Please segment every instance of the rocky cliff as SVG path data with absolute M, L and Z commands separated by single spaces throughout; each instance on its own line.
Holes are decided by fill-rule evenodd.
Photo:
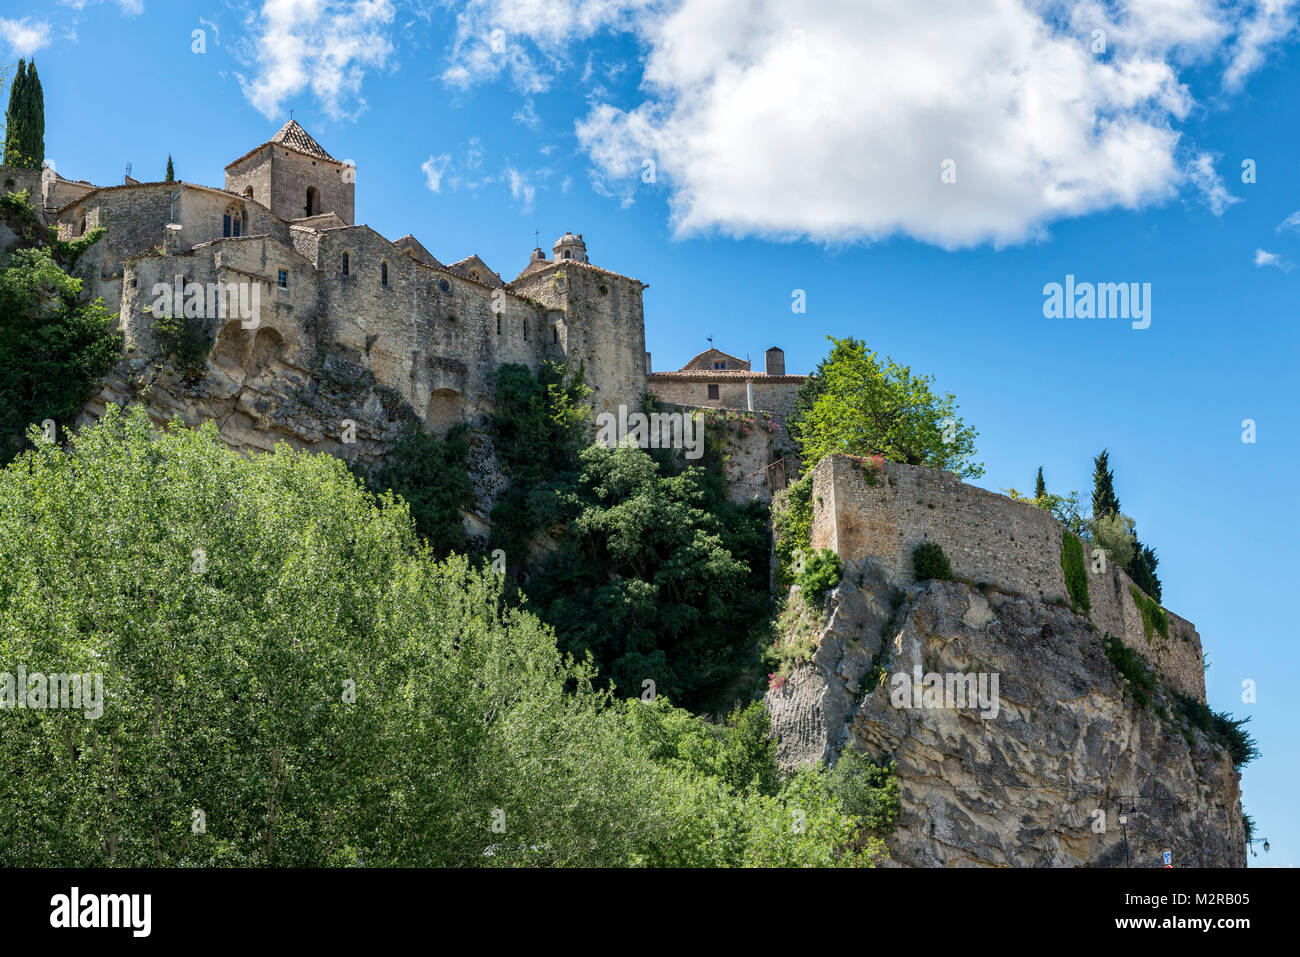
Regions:
M 944 580 L 899 588 L 871 558 L 849 562 L 840 585 L 829 595 L 815 655 L 766 698 L 784 767 L 834 760 L 848 746 L 878 762 L 896 762 L 902 805 L 898 826 L 886 840 L 895 866 L 1125 866 L 1126 850 L 1132 866 L 1162 866 L 1162 852 L 1171 850 L 1176 866 L 1245 867 L 1246 860 L 1238 775 L 1227 753 L 1181 717 L 1164 689 L 1145 707 L 1110 662 L 1096 627 L 1064 605 Z M 955 702 L 906 692 L 915 675 L 996 677 L 996 707 L 944 707 Z M 1127 809 L 1127 827 L 1119 824 L 1121 806 Z

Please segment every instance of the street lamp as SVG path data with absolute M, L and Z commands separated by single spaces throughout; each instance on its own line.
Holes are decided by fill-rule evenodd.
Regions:
M 1270 842 L 1265 838 L 1253 838 L 1255 839 L 1250 839 L 1246 842 L 1252 856 L 1258 857 L 1258 853 L 1253 849 L 1253 845 L 1258 844 L 1262 844 L 1264 850 L 1267 854 L 1270 848 Z

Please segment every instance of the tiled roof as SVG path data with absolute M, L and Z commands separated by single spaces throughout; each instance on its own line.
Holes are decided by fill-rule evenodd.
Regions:
M 291 119 L 272 137 L 271 142 L 286 146 L 299 152 L 322 159 L 337 162 L 300 124 Z
M 647 375 L 647 380 L 713 382 L 731 381 L 763 383 L 801 383 L 806 379 L 806 375 L 768 375 L 761 371 L 739 370 L 679 370 L 677 371 L 654 372 Z
M 312 157 L 335 163 L 340 162 L 325 151 L 322 146 L 295 121 L 290 120 L 268 142 L 260 144 L 226 165 L 224 169 L 229 169 L 256 153 L 270 143 Z
M 688 371 L 691 365 L 700 360 L 711 353 L 715 353 L 728 359 L 734 360 L 738 363 L 750 364 L 745 360 L 743 360 L 736 356 L 724 352 L 714 347 L 710 347 L 695 356 L 684 366 L 682 371 Z

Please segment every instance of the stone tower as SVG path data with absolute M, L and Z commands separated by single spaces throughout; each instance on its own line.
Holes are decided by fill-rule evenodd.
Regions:
M 566 261 L 588 262 L 586 247 L 581 234 L 576 235 L 571 232 L 567 232 L 557 240 L 553 247 L 553 255 L 556 262 Z
M 278 217 L 289 222 L 315 216 L 333 213 L 343 224 L 352 225 L 354 220 L 355 168 L 336 160 L 296 121 L 290 120 L 270 140 L 226 166 L 225 189 L 248 197 L 266 206 Z

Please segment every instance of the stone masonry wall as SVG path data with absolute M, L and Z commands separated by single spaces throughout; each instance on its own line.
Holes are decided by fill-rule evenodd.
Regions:
M 836 454 L 820 461 L 813 472 L 812 548 L 830 548 L 846 561 L 870 557 L 879 561 L 892 585 L 913 584 L 912 548 L 925 541 L 941 544 L 957 577 L 994 586 L 1045 601 L 1066 601 L 1067 590 L 1060 560 L 1063 526 L 1045 510 L 961 482 L 953 473 L 889 462 L 877 474 L 866 460 Z M 1085 542 L 1092 622 L 1146 657 L 1176 689 L 1205 702 L 1204 672 L 1200 638 L 1191 623 L 1169 612 L 1169 637 L 1145 636 L 1141 616 L 1130 592 L 1131 578 L 1108 562 L 1097 573 Z

